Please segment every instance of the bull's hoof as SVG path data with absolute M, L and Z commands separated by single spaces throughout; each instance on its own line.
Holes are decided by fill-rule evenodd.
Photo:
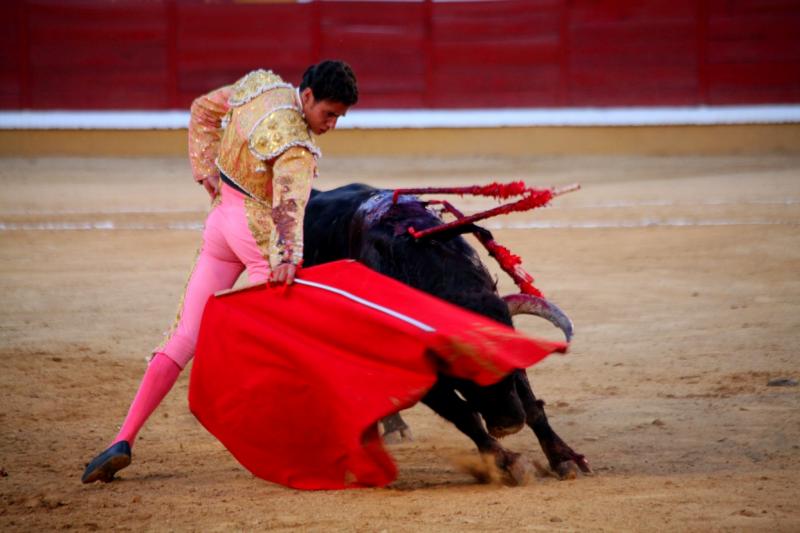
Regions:
M 413 436 L 410 428 L 406 428 L 405 430 L 401 429 L 394 430 L 384 434 L 383 436 L 383 440 L 386 445 L 397 445 L 414 441 Z
M 502 471 L 502 480 L 506 485 L 515 486 L 522 486 L 528 484 L 534 477 L 533 465 L 522 455 L 518 453 L 506 450 L 502 450 L 495 458 L 497 467 Z
M 579 468 L 584 474 L 591 475 L 594 473 L 589 464 L 588 460 L 584 456 L 579 454 L 575 459 L 576 464 Z
M 577 478 L 578 474 L 578 465 L 572 460 L 560 462 L 554 469 L 558 477 L 562 480 L 572 480 Z
M 533 474 L 534 470 L 532 465 L 525 457 L 520 455 L 512 460 L 504 469 L 506 475 L 504 480 L 508 485 L 515 486 L 523 486 L 529 484 L 533 478 Z
M 470 456 L 454 458 L 456 464 L 459 468 L 473 476 L 478 483 L 485 484 L 498 484 L 501 482 L 503 475 L 502 469 L 498 464 L 496 456 L 491 453 L 483 453 L 477 456 Z
M 511 486 L 521 486 L 530 483 L 534 478 L 534 471 L 529 461 L 519 453 L 502 450 L 498 452 L 483 453 L 476 457 L 462 458 L 457 460 L 458 466 L 473 476 L 480 484 L 503 484 Z
M 390 445 L 395 445 L 413 441 L 413 437 L 410 429 L 398 412 L 385 417 L 380 421 L 383 428 L 383 432 L 382 437 L 385 444 Z

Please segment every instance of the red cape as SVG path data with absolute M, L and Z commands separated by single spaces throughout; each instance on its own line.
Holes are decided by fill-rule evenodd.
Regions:
M 196 417 L 252 474 L 268 480 L 301 489 L 332 489 L 386 485 L 396 478 L 396 467 L 384 448 L 376 426 L 381 418 L 416 404 L 435 382 L 438 371 L 486 385 L 494 383 L 514 369 L 528 367 L 555 351 L 566 351 L 567 344 L 527 338 L 512 329 L 388 278 L 354 261 L 340 261 L 302 270 L 299 282 L 287 288 L 262 285 L 227 295 L 211 297 L 205 309 L 190 380 L 189 404 Z

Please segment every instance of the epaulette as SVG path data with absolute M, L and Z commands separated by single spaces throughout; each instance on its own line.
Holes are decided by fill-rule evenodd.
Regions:
M 269 160 L 273 159 L 292 147 L 297 146 L 305 147 L 316 157 L 320 157 L 321 153 L 319 149 L 314 143 L 303 116 L 297 108 L 290 106 L 282 106 L 273 110 L 258 122 L 255 125 L 249 137 L 249 148 L 256 157 L 262 160 Z
M 259 95 L 269 90 L 277 88 L 293 88 L 291 84 L 285 82 L 281 77 L 269 70 L 258 69 L 247 74 L 235 83 L 228 101 L 229 105 L 234 107 L 242 105 Z

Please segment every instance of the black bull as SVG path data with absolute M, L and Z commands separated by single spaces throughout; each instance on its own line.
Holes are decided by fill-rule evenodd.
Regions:
M 498 294 L 495 283 L 473 248 L 459 235 L 442 233 L 416 241 L 407 231 L 409 225 L 419 231 L 443 223 L 415 197 L 404 197 L 396 204 L 391 203 L 391 192 L 359 184 L 352 184 L 325 192 L 313 191 L 305 216 L 304 260 L 307 267 L 344 258 L 356 259 L 374 270 L 460 306 L 510 326 L 512 321 L 508 306 Z M 521 465 L 520 455 L 504 449 L 496 438 L 516 432 L 526 423 L 537 437 L 552 469 L 560 477 L 574 477 L 578 467 L 585 472 L 591 471 L 585 458 L 571 449 L 550 427 L 544 409 L 544 402 L 535 398 L 525 371 L 515 371 L 494 386 L 480 387 L 471 382 L 441 375 L 422 401 L 474 441 L 480 452 L 494 455 L 498 466 L 519 482 Z M 484 428 L 481 418 L 485 420 L 488 431 Z M 471 230 L 486 231 L 472 226 Z

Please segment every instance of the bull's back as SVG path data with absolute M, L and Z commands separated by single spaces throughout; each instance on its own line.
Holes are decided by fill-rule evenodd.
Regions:
M 418 241 L 406 232 L 409 226 L 422 229 L 442 224 L 441 220 L 433 214 L 420 201 L 408 201 L 383 209 L 390 198 L 385 191 L 362 184 L 351 184 L 329 191 L 314 191 L 307 207 L 304 226 L 304 265 L 309 266 L 342 259 L 357 259 L 374 270 L 457 305 L 509 325 L 511 320 L 507 307 L 497 294 L 493 280 L 473 248 L 461 236 L 435 237 Z

